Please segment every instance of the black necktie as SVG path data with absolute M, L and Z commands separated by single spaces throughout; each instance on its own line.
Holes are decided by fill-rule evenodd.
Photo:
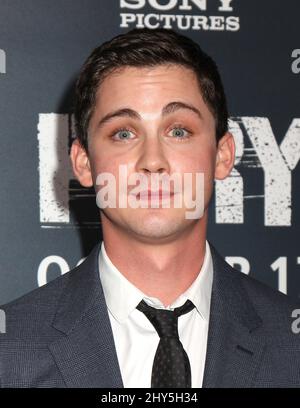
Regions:
M 153 363 L 151 382 L 151 388 L 191 388 L 191 374 L 190 363 L 186 352 L 183 347 L 178 334 L 178 317 L 192 310 L 196 306 L 188 299 L 183 306 L 174 309 L 174 311 L 162 309 L 157 309 L 150 306 L 143 300 L 138 304 L 137 309 L 144 313 L 150 321 L 158 333 L 160 339 Z

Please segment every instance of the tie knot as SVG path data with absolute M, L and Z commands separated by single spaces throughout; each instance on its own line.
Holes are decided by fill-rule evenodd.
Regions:
M 172 337 L 179 338 L 178 333 L 178 317 L 189 312 L 195 307 L 193 303 L 189 300 L 186 301 L 185 304 L 180 307 L 176 308 L 172 311 L 163 309 L 157 309 L 150 306 L 143 300 L 138 304 L 137 309 L 145 314 L 156 330 L 160 338 L 165 337 Z

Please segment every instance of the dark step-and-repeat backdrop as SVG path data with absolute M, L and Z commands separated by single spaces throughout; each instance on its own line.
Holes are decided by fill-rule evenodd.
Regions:
M 72 102 L 75 79 L 82 64 L 93 48 L 116 35 L 134 28 L 172 28 L 187 35 L 199 43 L 203 49 L 215 59 L 222 75 L 230 111 L 230 128 L 234 135 L 237 147 L 237 155 L 234 169 L 228 179 L 217 182 L 210 210 L 209 238 L 230 264 L 273 287 L 296 298 L 300 297 L 300 8 L 299 0 L 25 0 L 0 0 L 0 210 L 0 305 L 14 299 L 68 271 L 87 255 L 96 242 L 102 238 L 94 191 L 81 188 L 72 175 L 68 153 L 73 134 Z

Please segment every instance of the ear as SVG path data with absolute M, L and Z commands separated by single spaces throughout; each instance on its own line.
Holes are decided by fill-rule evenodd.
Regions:
M 78 139 L 75 139 L 71 147 L 70 157 L 71 159 L 74 174 L 82 186 L 89 187 L 93 186 L 93 183 L 91 171 L 90 164 L 87 152 L 81 144 Z
M 226 178 L 230 173 L 234 165 L 235 157 L 235 144 L 233 136 L 230 132 L 226 132 L 223 137 L 219 140 L 217 150 L 215 170 L 215 179 L 221 180 Z

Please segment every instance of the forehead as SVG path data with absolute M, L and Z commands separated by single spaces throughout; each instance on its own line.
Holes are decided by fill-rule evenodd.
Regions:
M 184 80 L 186 76 L 191 80 L 196 80 L 196 74 L 192 69 L 179 64 L 173 63 L 165 63 L 152 66 L 143 66 L 139 67 L 133 66 L 123 66 L 110 71 L 105 80 L 105 82 L 114 80 L 135 79 L 139 78 L 147 81 L 164 79 L 169 76 L 179 79 Z
M 196 104 L 202 105 L 204 104 L 197 78 L 195 72 L 188 68 L 175 64 L 164 64 L 153 67 L 138 67 L 126 66 L 116 70 L 107 75 L 97 90 L 96 104 L 96 108 L 104 111 L 124 105 L 139 105 L 140 108 L 149 109 L 154 108 L 160 103 L 168 102 L 171 98 L 180 99 Z

